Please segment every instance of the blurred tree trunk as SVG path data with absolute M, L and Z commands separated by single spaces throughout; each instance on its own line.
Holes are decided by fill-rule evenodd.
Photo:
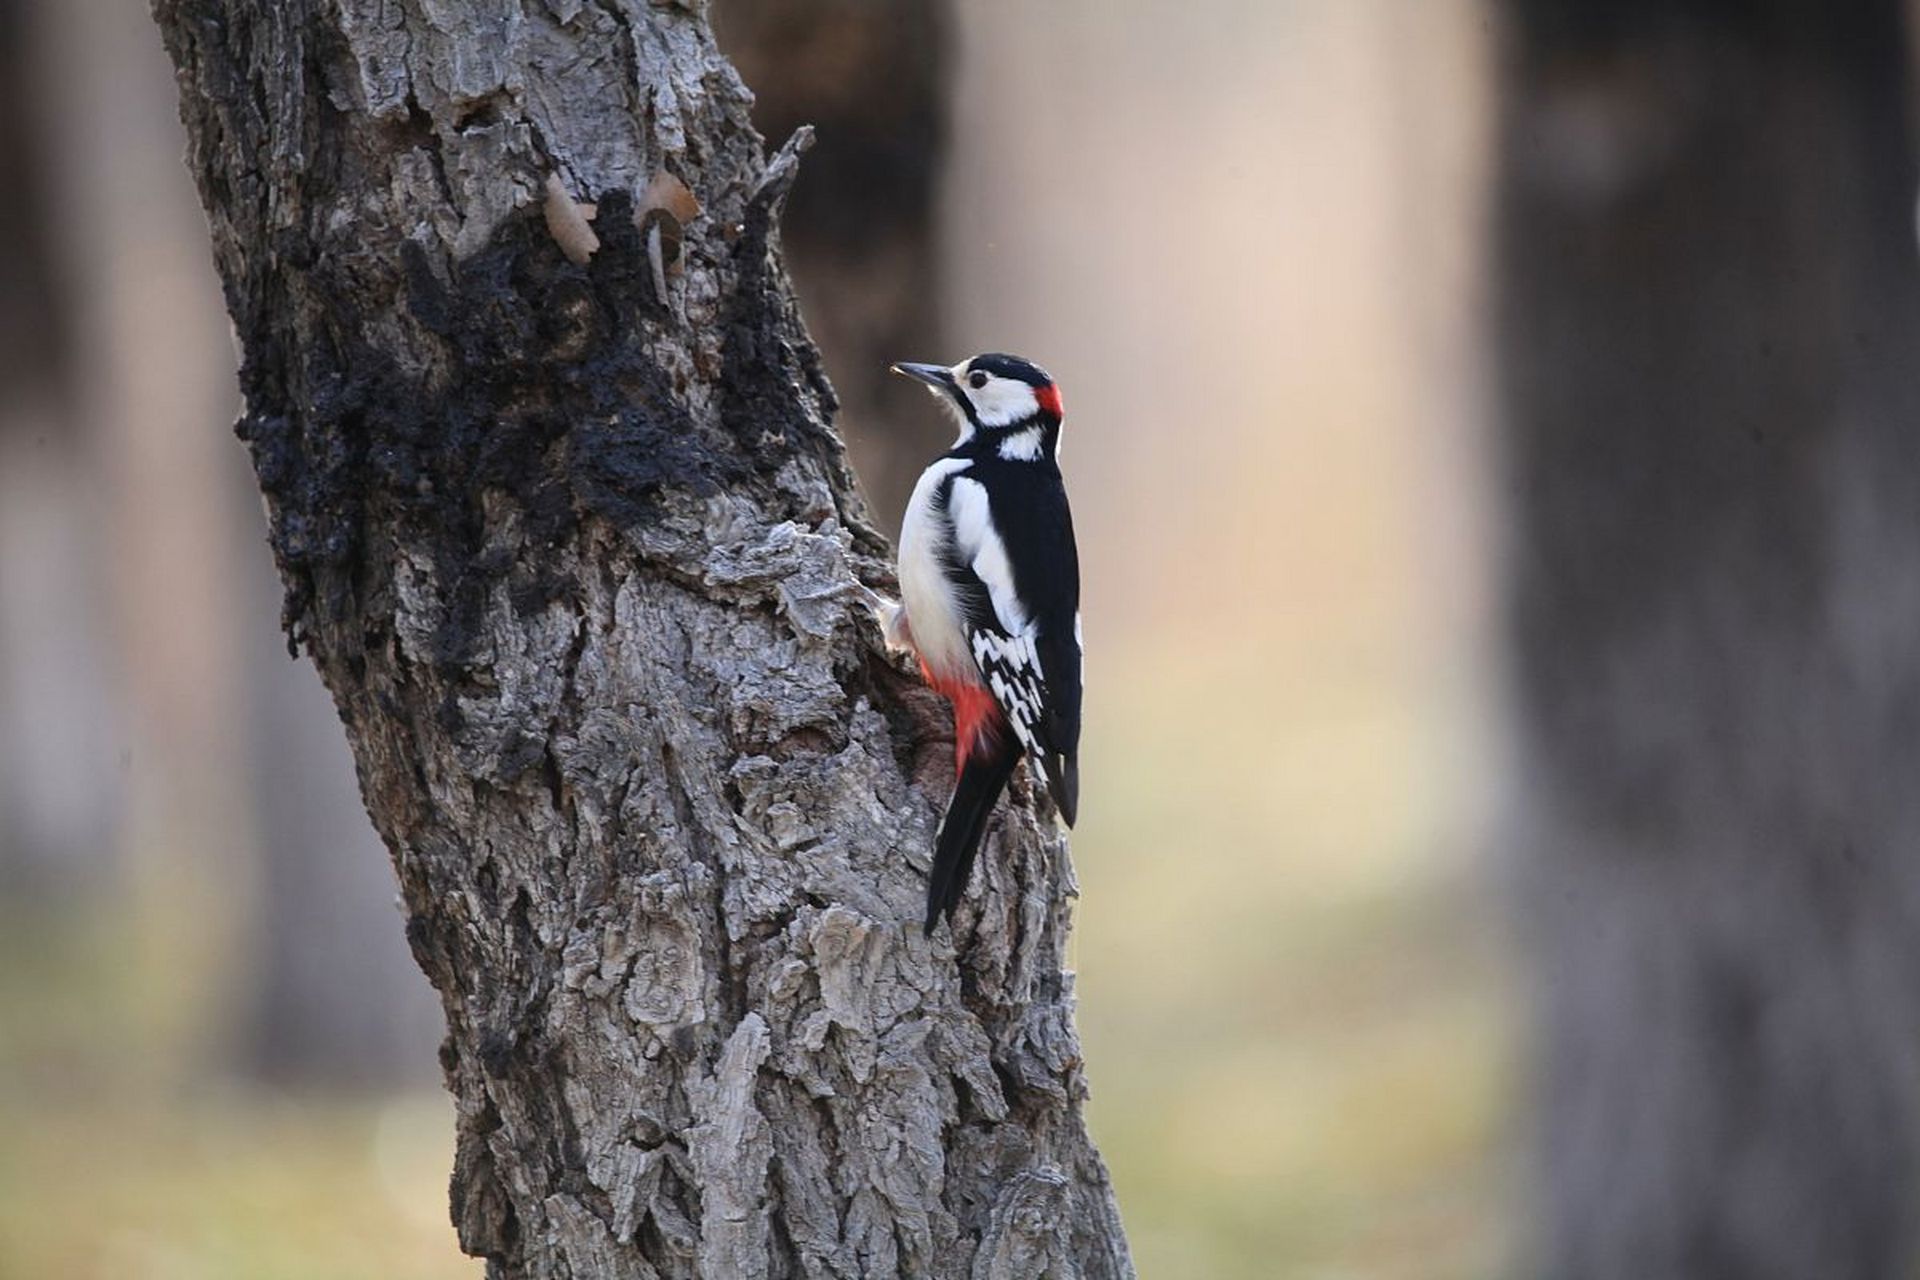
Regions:
M 1530 1273 L 1570 1280 L 1874 1279 L 1913 1273 L 1920 1142 L 1920 441 L 1920 283 L 1914 241 L 1915 172 L 1904 16 L 1897 0 L 1644 3 L 1509 0 L 1496 254 L 1509 490 L 1514 504 L 1512 619 L 1531 811 L 1529 904 L 1544 1005 L 1542 1256 Z
M 310 669 L 292 662 L 267 626 L 255 625 L 243 650 L 249 753 L 246 771 L 256 824 L 259 886 L 244 957 L 251 979 L 236 1047 L 241 1068 L 278 1086 L 329 1089 L 417 1086 L 432 1079 L 434 1042 L 444 1021 L 397 928 L 392 875 L 384 865 L 380 840 L 364 818 L 350 757 L 328 695 Z M 236 585 L 249 605 L 241 615 L 257 624 L 273 616 L 274 605 L 263 600 L 273 576 L 265 558 Z
M 35 70 L 45 62 L 48 43 L 26 0 L 0 0 L 0 158 L 14 177 L 14 197 L 0 203 L 0 232 L 8 251 L 0 255 L 0 388 L 8 399 L 23 393 L 58 397 L 68 390 L 73 370 L 75 316 L 68 282 L 62 280 L 55 231 L 55 155 L 45 128 L 52 111 L 38 99 L 42 78 Z M 0 429 L 12 424 L 0 418 Z
M 949 0 L 720 0 L 714 11 L 720 42 L 753 90 L 755 122 L 770 137 L 785 137 L 806 123 L 818 130 L 818 142 L 792 191 L 782 222 L 782 247 L 841 402 L 837 425 L 860 472 L 863 494 L 885 529 L 896 528 L 920 469 L 948 443 L 941 417 L 925 413 L 922 390 L 888 371 L 898 359 L 956 359 L 943 329 L 938 200 L 948 146 L 955 33 Z
M 102 882 L 122 790 L 114 769 L 114 722 L 105 657 L 90 643 L 93 601 L 102 593 L 87 552 L 94 528 L 87 505 L 86 448 L 76 394 L 76 289 L 60 249 L 58 196 L 73 162 L 59 149 L 44 92 L 55 77 L 48 18 L 20 0 L 0 0 L 0 165 L 10 177 L 10 198 L 0 202 L 0 462 L 0 900 L 32 910 L 58 892 Z
M 268 503 L 290 637 L 310 651 L 348 728 L 365 800 L 398 871 L 413 952 L 440 994 L 450 1030 L 441 1057 L 459 1112 L 452 1206 L 462 1243 L 498 1276 L 1121 1276 L 1131 1272 L 1109 1184 L 1080 1120 L 1084 1083 L 1063 956 L 1071 875 L 1064 843 L 1021 797 L 1007 809 L 955 941 L 917 936 L 926 852 L 952 767 L 936 702 L 882 658 L 855 592 L 886 550 L 867 524 L 827 417 L 833 400 L 787 288 L 773 229 L 798 148 L 764 162 L 742 82 L 714 47 L 701 5 L 652 3 L 159 0 L 218 264 L 244 350 L 242 423 Z

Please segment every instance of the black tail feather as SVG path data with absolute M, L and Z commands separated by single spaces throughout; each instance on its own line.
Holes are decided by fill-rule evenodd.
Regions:
M 966 887 L 989 818 L 1020 757 L 1021 750 L 1017 743 L 987 742 L 969 760 L 960 776 L 939 831 L 929 883 L 924 932 L 929 937 L 942 916 L 950 917 Z
M 1077 754 L 1069 755 L 1046 753 L 1039 757 L 1054 804 L 1066 826 L 1073 828 L 1077 815 L 1078 772 Z

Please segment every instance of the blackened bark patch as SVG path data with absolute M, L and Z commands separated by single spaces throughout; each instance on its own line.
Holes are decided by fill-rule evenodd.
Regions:
M 771 191 L 751 202 L 735 251 L 735 282 L 723 318 L 724 333 L 721 417 L 723 425 L 761 470 L 773 467 L 799 447 L 814 453 L 827 442 L 811 417 L 791 393 L 796 381 L 808 387 L 827 413 L 837 404 L 812 345 L 798 352 L 787 337 L 796 330 L 791 318 L 782 314 L 784 293 L 767 288 L 771 273 L 778 271 L 776 230 L 780 199 Z
M 667 488 L 706 494 L 778 462 L 771 448 L 744 451 L 724 435 L 699 429 L 648 349 L 648 318 L 662 315 L 623 193 L 606 200 L 602 222 L 616 228 L 587 268 L 568 262 L 532 212 L 510 219 L 488 246 L 440 278 L 425 250 L 410 240 L 401 246 L 407 313 L 439 350 L 415 373 L 350 325 L 301 352 L 299 372 L 289 378 L 281 348 L 269 343 L 246 371 L 249 404 L 273 405 L 279 411 L 250 413 L 238 424 L 275 513 L 272 543 L 289 582 L 286 621 L 294 636 L 321 580 L 344 584 L 366 546 L 363 527 L 373 503 L 406 523 L 409 544 L 431 546 L 441 579 L 453 587 L 433 656 L 456 667 L 474 660 L 477 616 L 490 589 L 507 577 L 522 607 L 539 607 L 562 590 L 524 550 L 554 547 L 570 536 L 584 511 L 629 530 L 654 518 L 656 497 Z M 777 364 L 751 363 L 753 411 L 779 423 L 777 439 L 806 425 Z M 355 282 L 348 268 L 321 261 L 311 266 L 313 284 L 346 306 Z M 521 522 L 515 546 L 487 545 L 503 511 L 488 511 L 488 499 L 508 504 Z M 781 349 L 776 318 L 763 314 L 756 332 L 762 343 Z M 285 385 L 309 388 L 304 404 L 273 394 Z

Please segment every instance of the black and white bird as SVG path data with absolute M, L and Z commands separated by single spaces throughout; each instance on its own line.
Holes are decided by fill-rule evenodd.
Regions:
M 954 417 L 959 433 L 953 446 L 925 470 L 911 495 L 899 544 L 900 605 L 884 604 L 880 616 L 890 644 L 913 651 L 928 682 L 954 705 L 957 783 L 937 838 L 924 928 L 930 935 L 942 914 L 950 917 L 963 892 L 992 810 L 1023 754 L 1034 759 L 1061 818 L 1071 828 L 1076 817 L 1082 680 L 1078 561 L 1069 505 L 1057 459 L 1063 412 L 1060 390 L 1045 371 L 1020 357 L 985 353 L 954 366 L 901 362 L 893 370 L 925 383 Z

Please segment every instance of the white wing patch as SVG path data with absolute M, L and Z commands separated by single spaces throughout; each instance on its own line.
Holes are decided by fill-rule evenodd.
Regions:
M 1035 730 L 1045 713 L 1046 690 L 1032 632 L 1014 636 L 1004 636 L 982 630 L 971 633 L 971 645 L 976 664 L 1023 746 L 1030 752 L 1040 752 Z
M 956 549 L 988 591 L 995 615 L 1002 629 L 1010 635 L 1019 636 L 1030 626 L 1028 611 L 1018 595 L 1006 549 L 991 519 L 988 491 L 979 481 L 957 474 L 950 484 L 947 510 L 953 526 Z

